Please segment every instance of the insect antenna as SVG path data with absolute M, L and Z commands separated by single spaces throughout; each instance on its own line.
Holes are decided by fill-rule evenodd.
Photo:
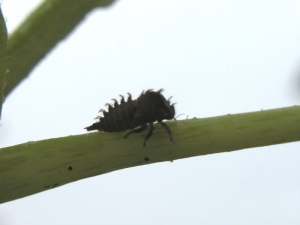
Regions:
M 179 116 L 183 115 L 186 115 L 183 113 L 181 114 L 178 115 L 178 116 L 174 117 L 175 122 Z

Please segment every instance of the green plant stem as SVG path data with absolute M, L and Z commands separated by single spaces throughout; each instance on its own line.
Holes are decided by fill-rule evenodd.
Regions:
M 9 39 L 9 46 L 8 50 L 9 58 L 9 71 L 7 79 L 7 86 L 5 90 L 5 96 L 8 96 L 11 92 L 22 80 L 26 78 L 29 73 L 38 63 L 57 43 L 68 35 L 75 27 L 79 22 L 83 20 L 86 14 L 96 7 L 104 7 L 109 5 L 115 1 L 113 0 L 45 0 L 16 30 Z
M 1 113 L 2 105 L 4 101 L 4 91 L 6 83 L 7 62 L 7 31 L 4 18 L 2 13 L 1 6 L 0 4 L 0 119 L 1 117 Z
M 166 161 L 171 161 L 184 158 L 209 154 L 233 151 L 254 147 L 265 146 L 291 142 L 300 140 L 300 106 L 255 112 L 200 119 L 193 119 L 169 122 L 168 124 L 172 130 L 174 142 L 170 142 L 167 134 L 163 128 L 156 124 L 153 135 L 147 142 L 147 146 L 143 148 L 143 139 L 146 133 L 134 134 L 124 139 L 125 132 L 113 133 L 96 132 L 88 134 L 38 141 L 0 149 L 0 203 L 6 202 L 64 185 L 71 182 L 121 169 Z

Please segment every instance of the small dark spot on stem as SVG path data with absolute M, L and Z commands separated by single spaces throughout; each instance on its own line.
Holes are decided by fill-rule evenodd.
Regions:
M 58 186 L 58 183 L 57 183 L 53 185 L 53 189 L 54 188 Z
M 69 166 L 68 169 L 69 170 L 71 171 L 73 169 L 72 166 Z
M 144 159 L 145 161 L 149 161 L 150 159 L 149 158 L 145 156 Z

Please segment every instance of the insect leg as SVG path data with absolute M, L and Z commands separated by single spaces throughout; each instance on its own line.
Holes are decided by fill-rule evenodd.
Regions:
M 154 128 L 153 123 L 149 123 L 150 127 L 149 131 L 144 140 L 144 142 L 143 146 L 146 146 L 146 140 L 150 138 L 153 132 Z
M 130 134 L 135 133 L 139 133 L 146 129 L 147 129 L 147 124 L 143 124 L 140 128 L 131 130 L 131 131 L 127 133 L 124 137 L 126 139 Z
M 172 134 L 170 129 L 167 125 L 167 124 L 163 122 L 159 122 L 165 129 L 169 135 L 171 141 L 173 141 L 172 136 Z

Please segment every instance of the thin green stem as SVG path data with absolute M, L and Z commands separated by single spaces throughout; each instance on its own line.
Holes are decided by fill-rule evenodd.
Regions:
M 1 6 L 0 4 L 0 119 L 1 117 L 1 113 L 2 105 L 4 101 L 4 91 L 6 83 L 7 62 L 7 31 L 5 21 L 2 13 Z

